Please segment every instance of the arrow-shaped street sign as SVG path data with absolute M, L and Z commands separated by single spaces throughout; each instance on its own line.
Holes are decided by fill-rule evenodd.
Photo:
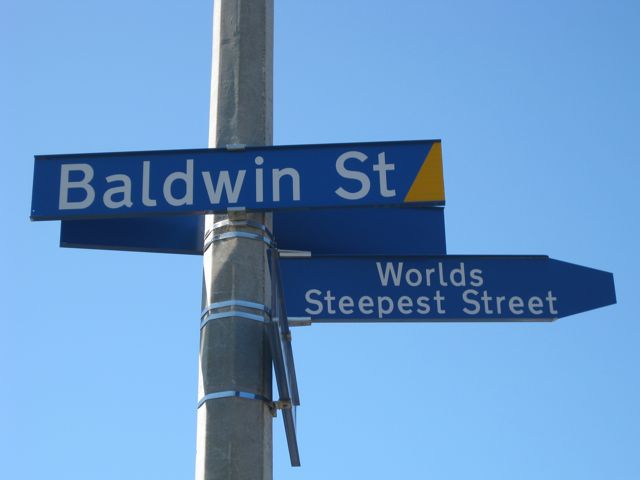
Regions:
M 395 321 L 399 322 L 480 321 L 547 321 L 616 303 L 613 274 L 606 272 L 556 260 L 543 256 L 442 256 L 438 257 L 356 257 L 290 258 L 282 260 L 282 272 L 287 309 L 290 318 L 307 318 L 315 322 L 376 322 Z

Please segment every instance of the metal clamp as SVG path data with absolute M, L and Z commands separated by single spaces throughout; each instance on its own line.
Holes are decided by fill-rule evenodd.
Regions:
M 207 402 L 207 401 L 225 398 L 241 398 L 251 400 L 257 400 L 262 401 L 266 403 L 270 406 L 274 404 L 267 398 L 265 396 L 254 393 L 239 391 L 222 391 L 206 394 L 198 403 L 197 408 L 199 408 Z
M 234 238 L 243 238 L 262 241 L 270 247 L 273 247 L 274 245 L 273 241 L 269 238 L 262 235 L 248 232 L 236 231 L 227 232 L 213 236 L 210 240 L 206 241 L 203 248 L 203 253 L 215 242 L 229 239 Z
M 211 313 L 222 308 L 233 307 L 237 306 L 249 309 L 256 310 L 262 313 L 269 313 L 269 311 L 265 305 L 258 303 L 249 301 L 241 300 L 230 300 L 226 301 L 217 302 L 210 304 L 203 309 L 201 313 L 201 319 L 202 319 Z
M 267 323 L 266 322 L 264 314 L 262 315 L 258 315 L 242 311 L 235 310 L 225 311 L 226 312 L 214 313 L 210 314 L 201 320 L 200 328 L 202 329 L 205 325 L 211 321 L 226 318 L 238 317 L 247 319 L 263 323 Z
M 278 410 L 291 409 L 293 408 L 293 403 L 289 400 L 278 400 L 280 401 L 273 402 L 273 407 Z
M 288 319 L 288 323 L 290 327 L 294 327 L 311 326 L 312 324 L 312 318 L 310 317 L 289 317 Z
M 279 250 L 279 254 L 281 258 L 308 258 L 312 257 L 312 252 L 308 251 L 296 250 L 286 250 L 282 249 L 284 250 Z
M 227 207 L 227 212 L 228 214 L 237 213 L 241 213 L 246 212 L 246 207 L 244 206 L 237 206 L 235 207 Z
M 212 225 L 212 230 L 206 233 L 210 234 L 214 230 L 221 228 L 228 227 L 234 227 L 239 226 L 248 227 L 260 230 L 266 233 L 270 237 L 268 238 L 273 238 L 273 235 L 266 225 L 250 220 L 232 220 L 227 218 L 223 220 L 216 222 Z
M 245 150 L 246 146 L 246 144 L 236 143 L 231 143 L 233 144 L 228 144 L 225 146 L 226 150 L 231 151 L 238 151 Z

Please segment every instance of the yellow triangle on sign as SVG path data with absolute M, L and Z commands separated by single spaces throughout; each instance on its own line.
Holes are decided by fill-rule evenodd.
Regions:
M 441 141 L 434 142 L 408 192 L 404 200 L 405 203 L 414 202 L 432 202 L 445 203 L 443 174 Z

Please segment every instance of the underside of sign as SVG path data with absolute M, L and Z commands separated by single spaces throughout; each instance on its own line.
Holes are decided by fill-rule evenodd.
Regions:
M 274 230 L 278 247 L 283 250 L 311 251 L 315 255 L 385 255 L 446 255 L 446 239 L 443 207 L 384 207 L 366 208 L 349 208 L 317 209 L 311 214 L 307 211 L 275 211 L 273 217 Z M 64 247 L 202 255 L 204 220 L 202 216 L 168 216 L 114 219 L 82 220 L 61 221 L 60 245 Z

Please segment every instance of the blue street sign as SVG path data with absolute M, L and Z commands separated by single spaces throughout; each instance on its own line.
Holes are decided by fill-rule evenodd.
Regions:
M 353 208 L 275 211 L 273 220 L 276 241 L 280 249 L 309 251 L 316 255 L 330 254 L 335 255 L 446 255 L 444 209 L 437 207 L 357 207 Z M 66 247 L 191 254 L 201 255 L 203 246 L 203 217 L 195 215 L 61 221 L 60 245 Z M 410 236 L 397 232 L 411 232 Z
M 32 220 L 81 219 L 223 212 L 229 209 L 268 210 L 307 208 L 419 204 L 444 205 L 441 145 L 439 140 L 421 141 L 244 148 L 240 150 L 212 149 L 36 156 L 35 161 L 31 216 Z
M 408 321 L 425 322 L 452 321 L 547 321 L 616 303 L 613 274 L 552 259 L 545 256 L 443 256 L 439 257 L 387 257 L 317 258 L 283 259 L 281 263 L 288 318 L 309 318 L 314 322 L 360 322 Z

